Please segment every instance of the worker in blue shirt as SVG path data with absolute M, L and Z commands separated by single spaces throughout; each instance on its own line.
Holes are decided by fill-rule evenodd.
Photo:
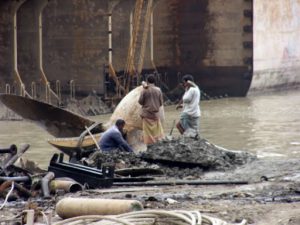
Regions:
M 101 150 L 104 151 L 120 150 L 122 151 L 133 152 L 133 149 L 132 149 L 124 138 L 123 135 L 123 129 L 125 125 L 125 121 L 121 119 L 118 119 L 115 124 L 103 133 L 100 138 L 99 145 Z

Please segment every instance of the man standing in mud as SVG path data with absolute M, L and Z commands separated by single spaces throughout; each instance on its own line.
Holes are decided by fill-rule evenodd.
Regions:
M 184 107 L 181 113 L 179 122 L 175 125 L 181 134 L 192 137 L 197 137 L 199 134 L 199 125 L 200 121 L 199 121 L 201 113 L 199 104 L 200 102 L 200 91 L 198 87 L 194 82 L 193 76 L 188 74 L 184 76 L 183 76 L 182 80 L 184 88 L 185 88 L 185 92 L 180 102 L 177 106 L 176 109 Z
M 144 143 L 148 145 L 156 142 L 164 138 L 164 133 L 159 114 L 160 107 L 163 105 L 163 96 L 160 88 L 155 86 L 155 78 L 152 74 L 147 77 L 147 84 L 143 85 L 143 91 L 142 91 L 138 101 L 142 107 L 142 111 L 141 115 L 142 119 L 143 135 Z

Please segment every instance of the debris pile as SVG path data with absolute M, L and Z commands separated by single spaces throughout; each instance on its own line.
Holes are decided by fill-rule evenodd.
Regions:
M 96 152 L 87 159 L 83 161 L 88 165 L 95 166 L 100 163 L 108 163 L 116 165 L 116 169 L 129 168 L 154 168 L 163 171 L 164 175 L 170 177 L 177 177 L 182 178 L 192 176 L 192 178 L 199 178 L 203 173 L 203 171 L 218 170 L 223 170 L 234 169 L 237 165 L 241 165 L 254 160 L 257 157 L 247 152 L 235 151 L 230 151 L 217 146 L 210 143 L 204 139 L 197 140 L 190 138 L 182 137 L 182 138 L 171 140 L 166 140 L 147 147 L 147 151 L 137 155 L 133 153 L 116 151 L 110 152 Z
M 238 165 L 242 165 L 255 159 L 256 157 L 250 153 L 226 150 L 214 145 L 204 139 L 196 140 L 191 138 L 183 137 L 182 138 L 171 140 L 165 140 L 156 144 L 149 146 L 147 151 L 139 154 L 118 151 L 108 152 L 101 152 L 97 150 L 87 158 L 82 158 L 74 161 L 74 158 L 70 158 L 70 162 L 63 162 L 63 154 L 55 154 L 50 161 L 48 171 L 37 171 L 33 165 L 31 170 L 24 161 L 23 163 L 21 156 L 30 148 L 28 144 L 22 145 L 19 151 L 15 145 L 5 149 L 0 149 L 0 197 L 9 201 L 16 200 L 20 198 L 27 199 L 31 197 L 42 197 L 47 199 L 52 198 L 52 194 L 62 191 L 65 193 L 81 191 L 87 183 L 89 188 L 110 187 L 113 185 L 133 185 L 138 181 L 142 185 L 146 185 L 149 181 L 158 182 L 162 182 L 160 178 L 172 180 L 177 178 L 194 181 L 202 176 L 204 171 L 233 169 Z M 22 162 L 16 163 L 17 160 Z
M 82 185 L 70 178 L 63 179 L 58 177 L 56 180 L 56 175 L 52 172 L 48 172 L 41 169 L 33 162 L 23 157 L 23 154 L 29 149 L 30 145 L 26 144 L 21 145 L 19 149 L 14 144 L 7 148 L 0 148 L 0 199 L 5 199 L 0 208 L 0 209 L 4 207 L 6 203 L 11 201 L 15 201 L 19 199 L 24 199 L 26 200 L 32 197 L 36 197 L 51 198 L 51 194 L 55 193 L 59 190 L 65 191 L 63 193 L 74 192 L 79 191 L 83 189 Z
M 242 165 L 248 162 L 252 161 L 256 158 L 254 155 L 247 152 L 237 151 L 230 151 L 212 144 L 204 139 L 197 139 L 186 137 L 181 138 L 172 140 L 166 140 L 158 143 L 154 145 L 148 147 L 148 150 L 144 153 L 142 157 L 149 160 L 155 161 L 159 161 L 168 163 L 172 165 L 179 165 L 190 167 L 198 166 L 206 170 L 220 170 L 233 169 L 238 165 Z

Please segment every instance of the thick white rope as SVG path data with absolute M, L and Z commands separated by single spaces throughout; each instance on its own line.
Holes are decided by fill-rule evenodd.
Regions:
M 110 216 L 91 215 L 85 215 L 87 216 L 82 216 L 70 218 L 56 223 L 53 223 L 53 225 L 60 225 L 67 224 L 74 221 L 79 220 L 96 220 L 94 219 L 103 220 L 109 220 L 117 222 L 120 224 L 129 225 L 135 225 L 126 221 L 125 220 Z
M 137 211 L 111 216 L 100 216 L 94 215 L 84 216 L 80 216 L 64 220 L 52 225 L 67 225 L 83 224 L 87 224 L 87 220 L 89 220 L 88 224 L 101 225 L 117 225 L 121 224 L 128 225 L 152 225 L 157 223 L 162 224 L 187 225 L 231 225 L 226 222 L 219 219 L 208 216 L 203 215 L 197 211 L 175 210 L 176 211 L 156 210 L 145 210 L 141 211 Z M 235 225 L 246 225 L 248 221 L 244 220 L 242 222 Z

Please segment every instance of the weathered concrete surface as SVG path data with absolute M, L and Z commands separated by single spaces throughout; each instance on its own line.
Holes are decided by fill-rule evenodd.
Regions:
M 154 62 L 164 81 L 170 89 L 175 88 L 183 74 L 192 73 L 200 87 L 207 95 L 218 96 L 245 96 L 249 88 L 253 71 L 254 75 L 249 94 L 274 88 L 287 88 L 293 86 L 299 86 L 300 48 L 298 44 L 300 33 L 300 1 L 279 0 L 272 4 L 267 1 L 220 0 L 192 0 L 188 1 L 172 0 L 155 1 L 153 13 L 153 38 Z M 71 80 L 75 81 L 77 96 L 86 96 L 93 90 L 100 94 L 104 93 L 104 78 L 103 65 L 108 63 L 108 14 L 112 14 L 112 62 L 116 71 L 122 76 L 126 61 L 130 39 L 130 16 L 135 2 L 131 0 L 117 0 L 95 1 L 74 0 L 62 1 L 54 0 L 49 1 L 43 12 L 42 24 L 43 28 L 42 42 L 44 71 L 54 90 L 56 80 L 60 80 L 63 94 L 69 94 Z M 42 1 L 24 1 L 17 13 L 18 49 L 18 66 L 28 92 L 31 93 L 30 86 L 33 81 L 40 85 L 36 88 L 42 93 L 43 87 L 37 65 L 38 35 L 37 13 Z M 0 41 L 0 91 L 4 92 L 5 83 L 14 84 L 12 61 L 13 25 L 12 10 L 18 2 L 5 0 L 0 3 L 1 18 L 0 29 L 1 36 Z M 150 55 L 149 34 L 145 52 L 144 71 L 153 72 L 153 66 L 150 61 Z
M 201 89 L 209 95 L 245 95 L 249 86 L 252 73 L 251 59 L 252 55 L 252 49 L 244 48 L 244 43 L 248 42 L 252 43 L 252 31 L 248 32 L 244 31 L 244 26 L 252 26 L 252 18 L 244 16 L 244 10 L 252 10 L 252 5 L 251 1 L 228 1 L 209 0 L 203 1 L 191 0 L 193 1 L 162 0 L 157 3 L 154 12 L 154 61 L 160 72 L 167 73 L 167 83 L 172 87 L 176 86 L 184 73 L 190 73 L 194 75 Z M 244 60 L 250 57 L 250 65 Z
M 61 1 L 55 0 L 49 2 L 48 6 L 44 9 L 43 20 L 44 31 L 43 33 L 44 43 L 43 41 L 45 72 L 49 77 L 50 81 L 60 80 L 62 85 L 63 91 L 68 91 L 69 80 L 75 80 L 76 92 L 78 95 L 82 92 L 88 92 L 94 90 L 101 93 L 103 92 L 103 65 L 106 61 L 108 44 L 107 33 L 107 1 Z
M 155 1 L 153 13 L 153 32 L 154 62 L 164 81 L 171 89 L 177 86 L 179 80 L 184 73 L 192 73 L 202 89 L 210 95 L 225 96 L 246 95 L 250 80 L 252 68 L 244 59 L 252 56 L 252 51 L 243 47 L 245 42 L 252 40 L 252 33 L 244 30 L 244 26 L 249 25 L 251 28 L 251 18 L 244 15 L 244 10 L 251 10 L 251 1 L 235 0 L 220 1 L 216 0 L 193 0 L 189 1 L 169 0 Z M 52 89 L 55 89 L 55 81 L 60 80 L 63 94 L 70 94 L 70 81 L 74 79 L 76 88 L 76 97 L 87 95 L 94 89 L 98 94 L 104 94 L 104 77 L 103 66 L 108 63 L 108 14 L 112 14 L 112 62 L 115 69 L 122 76 L 125 66 L 130 38 L 130 16 L 135 2 L 131 0 L 119 1 L 115 0 L 97 1 L 72 0 L 64 1 L 53 0 L 49 1 L 42 14 L 42 51 L 44 72 L 51 84 Z M 21 77 L 24 81 L 27 91 L 31 93 L 31 82 L 38 83 L 37 90 L 41 93 L 44 89 L 38 69 L 38 13 L 41 1 L 24 1 L 17 13 L 18 49 L 18 65 Z M 4 64 L 11 56 L 12 44 L 11 38 L 12 34 L 12 20 L 8 5 L 17 1 L 1 1 L 2 8 L 1 13 L 2 17 L 0 31 L 4 38 L 0 43 L 1 52 L 7 57 L 0 61 L 1 74 L 6 80 L 1 82 L 13 82 L 13 78 L 10 63 Z M 152 73 L 154 68 L 150 60 L 150 35 L 149 33 L 145 52 L 144 69 Z M 3 93 L 3 84 L 0 88 Z M 145 15 L 145 9 L 141 14 Z
M 0 92 L 6 92 L 6 84 L 10 84 L 10 90 L 13 94 L 17 91 L 18 87 L 16 83 L 16 79 L 14 75 L 14 53 L 13 44 L 14 38 L 13 33 L 14 27 L 13 22 L 14 16 L 13 18 L 14 13 L 19 6 L 24 2 L 22 1 L 12 1 L 7 0 L 3 1 L 0 1 Z
M 300 2 L 296 0 L 280 0 L 271 3 L 268 1 L 254 1 L 254 38 L 254 73 L 249 93 L 251 95 L 257 92 L 266 91 L 269 89 L 286 89 L 300 85 L 300 48 L 299 44 L 300 40 Z

